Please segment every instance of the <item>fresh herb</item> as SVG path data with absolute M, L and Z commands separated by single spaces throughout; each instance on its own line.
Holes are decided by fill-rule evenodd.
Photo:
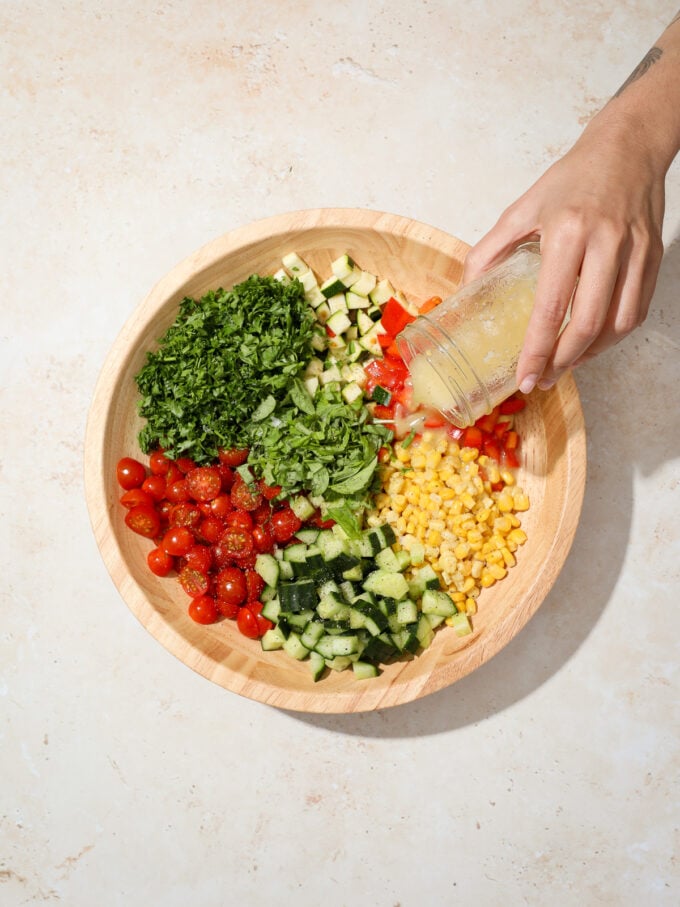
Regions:
M 222 289 L 209 292 L 199 300 L 184 298 L 177 319 L 160 340 L 158 351 L 147 354 L 147 362 L 135 378 L 141 395 L 139 414 L 147 420 L 139 438 L 140 446 L 146 453 L 158 445 L 171 457 L 191 457 L 198 463 L 215 460 L 219 448 L 245 447 L 252 419 L 265 419 L 273 412 L 278 402 L 288 395 L 291 383 L 301 372 L 311 356 L 311 339 L 315 322 L 314 314 L 305 299 L 302 285 L 296 280 L 286 285 L 272 278 L 253 275 L 230 291 Z

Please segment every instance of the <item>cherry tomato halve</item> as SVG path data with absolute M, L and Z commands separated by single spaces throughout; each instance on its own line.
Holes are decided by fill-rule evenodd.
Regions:
M 125 518 L 126 525 L 134 532 L 147 538 L 155 538 L 158 534 L 161 528 L 161 517 L 152 505 L 144 504 L 140 504 L 127 511 Z
M 220 462 L 230 467 L 236 467 L 245 463 L 249 454 L 249 449 L 220 449 L 218 452 Z
M 145 466 L 136 459 L 128 457 L 124 457 L 118 462 L 116 470 L 117 480 L 119 484 L 123 489 L 128 490 L 140 487 L 144 481 L 147 475 Z

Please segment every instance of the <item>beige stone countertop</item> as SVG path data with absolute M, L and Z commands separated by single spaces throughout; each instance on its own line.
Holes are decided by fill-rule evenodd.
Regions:
M 137 623 L 114 587 L 96 548 L 85 504 L 82 476 L 84 426 L 95 381 L 114 338 L 145 294 L 178 260 L 230 229 L 278 212 L 313 207 L 361 207 L 408 215 L 473 243 L 576 137 L 632 70 L 677 11 L 677 0 L 518 2 L 291 2 L 5 0 L 0 6 L 0 222 L 2 231 L 1 426 L 0 470 L 3 552 L 0 669 L 0 903 L 9 907 L 57 902 L 71 907 L 273 905 L 343 907 L 673 905 L 680 903 L 679 688 L 680 588 L 678 366 L 680 339 L 680 169 L 676 160 L 667 181 L 666 252 L 649 320 L 622 344 L 576 371 L 587 426 L 589 470 L 582 516 L 570 556 L 553 590 L 525 630 L 486 666 L 450 688 L 407 706 L 355 716 L 307 716 L 283 712 L 225 691 L 180 664 Z

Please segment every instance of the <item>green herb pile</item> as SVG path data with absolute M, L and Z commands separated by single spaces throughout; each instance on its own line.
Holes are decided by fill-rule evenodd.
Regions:
M 160 445 L 172 457 L 190 457 L 199 464 L 216 460 L 220 448 L 250 448 L 249 464 L 254 474 L 272 485 L 282 485 L 282 497 L 303 490 L 332 502 L 350 501 L 361 507 L 376 480 L 377 452 L 393 435 L 385 426 L 367 422 L 368 412 L 361 400 L 346 404 L 336 384 L 322 385 L 312 398 L 301 377 L 313 353 L 311 341 L 315 319 L 298 280 L 286 285 L 268 277 L 252 276 L 229 291 L 211 291 L 199 300 L 184 298 L 176 321 L 159 341 L 158 351 L 147 354 L 147 362 L 135 379 L 140 392 L 139 413 L 147 421 L 138 440 L 145 453 Z

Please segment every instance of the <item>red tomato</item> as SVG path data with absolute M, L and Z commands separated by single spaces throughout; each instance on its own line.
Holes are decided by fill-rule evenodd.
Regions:
M 177 458 L 174 462 L 181 472 L 185 475 L 191 470 L 197 467 L 197 465 L 192 459 L 184 457 L 180 457 L 182 458 Z
M 188 609 L 188 613 L 192 620 L 205 625 L 214 623 L 219 619 L 220 615 L 215 599 L 208 595 L 204 595 L 200 597 L 193 599 L 190 604 Z
M 224 546 L 218 542 L 211 545 L 212 556 L 214 567 L 217 569 L 221 569 L 234 564 L 234 558 Z
M 151 550 L 147 556 L 147 563 L 151 572 L 160 577 L 165 577 L 173 570 L 175 565 L 174 558 L 168 554 L 162 548 L 158 547 Z
M 261 636 L 269 629 L 273 627 L 273 623 L 262 616 L 261 612 L 263 608 L 263 603 L 256 601 L 248 604 L 247 606 L 251 611 L 255 615 L 260 633 L 258 634 Z
M 141 488 L 145 491 L 152 497 L 155 502 L 162 500 L 165 495 L 166 485 L 166 481 L 164 477 L 160 475 L 150 475 L 143 481 Z
M 273 508 L 269 501 L 265 500 L 254 510 L 249 513 L 255 524 L 260 525 L 269 522 L 273 512 Z
M 308 522 L 315 527 L 321 529 L 330 529 L 334 524 L 335 526 L 335 521 L 331 519 L 324 520 L 320 512 L 318 511 Z
M 230 467 L 236 467 L 241 465 L 246 462 L 249 454 L 249 449 L 220 449 L 218 452 L 220 462 Z
M 161 528 L 161 520 L 160 516 L 153 506 L 145 504 L 141 504 L 127 511 L 125 518 L 126 525 L 133 531 L 147 538 L 153 538 L 157 536 Z
M 227 514 L 224 521 L 228 527 L 251 530 L 253 527 L 253 520 L 251 516 L 248 512 L 240 510 L 236 510 Z
M 251 554 L 254 550 L 254 539 L 251 531 L 243 528 L 230 527 L 223 531 L 222 535 L 220 536 L 219 543 L 228 555 L 235 558 L 244 558 Z
M 170 461 L 168 469 L 165 475 L 166 482 L 166 486 L 170 486 L 174 483 L 184 479 L 184 475 L 174 461 Z
M 199 525 L 197 531 L 202 539 L 209 544 L 216 543 L 224 531 L 224 522 L 216 517 L 211 516 L 203 519 Z
M 253 511 L 262 503 L 263 497 L 262 493 L 258 490 L 256 485 L 249 486 L 241 477 L 237 475 L 231 490 L 231 501 L 235 508 L 245 511 Z
M 258 482 L 259 489 L 262 494 L 267 501 L 271 501 L 280 494 L 281 490 L 281 486 L 270 486 L 266 484 L 263 480 L 260 480 L 259 484 Z
M 252 639 L 257 639 L 261 636 L 260 629 L 256 616 L 249 607 L 245 606 L 239 609 L 237 620 L 237 625 L 241 633 L 245 636 Z
M 152 496 L 141 488 L 136 488 L 128 490 L 120 497 L 120 503 L 127 509 L 144 504 L 146 505 L 153 506 L 154 502 Z
M 228 466 L 220 462 L 217 467 L 219 470 L 222 481 L 222 490 L 227 493 L 233 486 L 235 475 L 234 471 Z
M 202 517 L 200 509 L 194 504 L 189 502 L 184 502 L 173 505 L 170 514 L 170 521 L 173 525 L 180 526 L 187 526 L 191 528 L 196 528 L 199 524 Z
M 264 523 L 254 527 L 252 531 L 253 538 L 256 550 L 261 553 L 270 553 L 274 550 L 275 541 L 272 529 L 270 523 Z
M 375 404 L 373 408 L 373 414 L 374 418 L 379 420 L 394 421 L 394 405 L 389 405 Z
M 211 466 L 201 466 L 193 469 L 187 472 L 186 477 L 187 486 L 190 494 L 196 501 L 211 501 L 219 495 L 222 489 L 222 479 L 218 468 Z
M 123 489 L 128 490 L 140 487 L 146 477 L 146 470 L 143 464 L 133 458 L 125 457 L 118 461 L 116 470 L 117 480 L 119 484 Z
M 208 503 L 209 514 L 223 521 L 233 509 L 233 507 L 229 494 L 220 494 Z
M 180 571 L 178 578 L 181 586 L 186 593 L 193 598 L 198 598 L 208 593 L 210 585 L 210 581 L 207 574 L 190 566 L 186 565 Z
M 284 507 L 273 514 L 271 521 L 272 529 L 276 542 L 283 544 L 289 541 L 302 526 L 302 522 L 289 507 Z
M 246 601 L 247 595 L 247 587 L 246 576 L 243 571 L 236 567 L 226 567 L 219 572 L 215 578 L 215 592 L 217 599 L 231 605 L 240 605 Z
M 216 603 L 218 609 L 221 615 L 229 619 L 233 619 L 236 618 L 240 609 L 240 605 L 227 602 L 217 598 Z
M 234 558 L 234 562 L 241 570 L 254 569 L 257 557 L 257 553 L 253 546 L 253 550 L 246 554 L 244 554 Z
M 186 481 L 185 478 L 171 483 L 168 482 L 166 486 L 165 496 L 170 502 L 177 503 L 188 501 L 190 497 Z
M 266 585 L 263 579 L 255 570 L 250 569 L 245 572 L 245 580 L 247 592 L 246 601 L 249 603 L 258 601 L 260 596 Z
M 193 533 L 188 527 L 182 526 L 171 526 L 164 535 L 160 545 L 165 552 L 173 556 L 185 556 L 195 543 L 195 538 Z
M 149 461 L 150 470 L 152 474 L 164 476 L 169 472 L 171 462 L 165 455 L 161 449 L 157 449 L 150 454 Z
M 380 385 L 388 390 L 395 391 L 401 389 L 409 375 L 408 370 L 401 359 L 393 356 L 386 356 L 382 359 L 375 359 L 368 362 L 365 366 L 365 370 L 369 377 L 366 387 L 366 392 L 369 397 L 376 386 Z
M 212 566 L 213 558 L 211 550 L 207 545 L 197 544 L 190 549 L 184 557 L 184 564 L 194 569 L 207 574 L 210 570 Z

